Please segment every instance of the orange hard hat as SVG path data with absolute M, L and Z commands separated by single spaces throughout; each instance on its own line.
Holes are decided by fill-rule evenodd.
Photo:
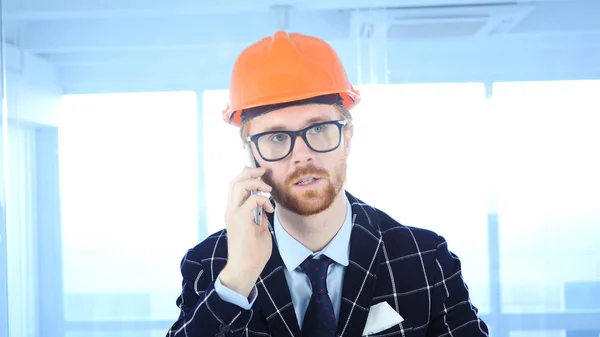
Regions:
M 278 104 L 309 100 L 315 98 L 336 95 L 341 103 L 349 110 L 360 102 L 360 94 L 350 83 L 342 63 L 335 51 L 328 43 L 318 38 L 297 33 L 288 33 L 284 31 L 277 31 L 273 36 L 265 38 L 245 49 L 239 56 L 234 64 L 229 91 L 229 104 L 223 112 L 223 120 L 238 127 L 252 116 L 245 116 L 246 112 L 258 107 L 271 107 L 271 110 L 262 110 L 264 113 L 276 109 Z

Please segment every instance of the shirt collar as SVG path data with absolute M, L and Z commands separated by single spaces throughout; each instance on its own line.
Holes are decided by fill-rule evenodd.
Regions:
M 275 212 L 274 221 L 274 230 L 279 252 L 286 267 L 290 271 L 294 270 L 308 257 L 312 255 L 316 256 L 325 255 L 340 265 L 347 266 L 349 262 L 350 239 L 352 227 L 351 219 L 352 217 L 352 211 L 351 204 L 346 196 L 346 216 L 343 224 L 339 231 L 324 249 L 319 252 L 313 253 L 290 235 L 282 226 L 278 218 L 277 212 Z

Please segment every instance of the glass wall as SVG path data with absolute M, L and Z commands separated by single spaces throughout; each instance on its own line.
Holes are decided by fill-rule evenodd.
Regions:
M 9 178 L 13 213 L 9 213 L 9 279 L 10 336 L 163 336 L 171 319 L 179 313 L 173 302 L 180 292 L 179 262 L 186 251 L 198 241 L 198 156 L 196 95 L 192 92 L 155 93 L 88 95 L 64 95 L 57 106 L 60 119 L 58 127 L 17 123 L 9 128 Z
M 137 0 L 76 1 L 0 0 L 2 100 L 0 146 L 0 337 L 69 337 L 164 336 L 179 314 L 176 301 L 181 291 L 180 264 L 187 250 L 223 227 L 229 182 L 247 163 L 237 129 L 222 122 L 221 112 L 227 105 L 229 77 L 235 58 L 245 47 L 279 28 L 319 36 L 332 44 L 345 65 L 349 78 L 362 93 L 362 103 L 354 110 L 355 136 L 349 161 L 347 191 L 405 224 L 433 230 L 447 238 L 450 249 L 460 257 L 471 297 L 495 337 L 583 337 L 600 335 L 600 150 L 600 20 L 600 2 L 583 0 L 471 5 L 459 0 L 415 1 L 379 1 L 383 9 L 373 9 L 372 1 L 303 1 L 295 6 L 275 6 L 238 1 L 207 4 L 187 1 Z
M 178 308 L 173 305 L 173 300 L 180 292 L 179 264 L 188 247 L 193 246 L 198 241 L 197 182 L 198 162 L 196 120 L 196 97 L 193 92 L 101 95 L 76 95 L 63 97 L 61 108 L 61 121 L 58 136 L 61 212 L 61 257 L 63 297 L 63 310 L 66 336 L 93 336 L 104 330 L 103 334 L 131 327 L 130 336 L 149 336 L 148 331 L 157 330 L 155 335 L 163 335 L 165 326 L 160 324 L 178 314 Z
M 404 224 L 434 230 L 448 239 L 450 248 L 462 259 L 465 279 L 470 288 L 472 299 L 490 325 L 494 336 L 565 336 L 571 328 L 593 331 L 600 329 L 600 309 L 595 300 L 600 294 L 600 192 L 598 149 L 600 120 L 600 81 L 551 81 L 547 82 L 494 82 L 488 96 L 485 83 L 455 83 L 358 86 L 364 99 L 354 112 L 355 134 L 349 165 L 347 190 L 362 200 L 379 208 Z M 206 194 L 214 197 L 208 204 L 209 234 L 222 229 L 228 182 L 245 162 L 237 129 L 223 123 L 218 114 L 227 95 L 227 90 L 211 90 L 204 93 L 205 122 L 204 126 Z M 220 147 L 208 146 L 218 138 Z M 233 155 L 221 156 L 224 151 Z
M 7 126 L 6 85 L 5 76 L 6 74 L 4 41 L 0 40 L 0 140 L 0 219 L 0 337 L 8 337 L 8 275 L 6 239 L 6 220 L 7 198 L 7 187 L 5 183 L 5 169 L 7 153 L 7 144 L 6 140 Z M 0 36 L 3 36 L 3 23 L 0 19 Z M 0 0 L 0 18 L 2 18 L 2 1 Z
M 600 104 L 600 81 L 558 81 L 554 82 L 495 83 L 490 134 L 496 159 L 493 171 L 500 244 L 500 275 L 502 312 L 509 314 L 520 314 L 527 318 L 537 314 L 553 314 L 536 316 L 548 319 L 541 326 L 554 331 L 546 336 L 562 336 L 561 327 L 570 326 L 579 321 L 577 314 L 591 313 L 590 334 L 597 333 L 600 307 L 595 299 L 600 298 L 600 201 L 600 162 L 597 155 L 600 136 L 598 132 Z M 524 319 L 523 327 L 533 324 L 530 319 Z

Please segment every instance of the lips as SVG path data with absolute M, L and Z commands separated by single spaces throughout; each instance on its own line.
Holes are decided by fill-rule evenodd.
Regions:
M 300 185 L 298 186 L 306 185 L 310 184 L 320 179 L 321 178 L 315 177 L 303 177 L 296 181 L 297 182 L 293 185 Z
M 329 176 L 328 172 L 325 169 L 317 167 L 311 164 L 308 166 L 298 168 L 286 179 L 285 184 L 287 186 L 309 186 L 313 184 L 318 182 L 323 179 L 327 179 Z

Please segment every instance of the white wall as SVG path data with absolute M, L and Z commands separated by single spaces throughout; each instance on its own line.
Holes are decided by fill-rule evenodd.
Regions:
M 56 71 L 50 63 L 36 56 L 21 51 L 9 44 L 5 44 L 6 58 L 6 77 L 7 95 L 8 115 L 9 121 L 33 125 L 51 125 L 56 126 L 58 122 L 58 112 L 57 108 L 63 93 L 62 87 L 60 86 Z

